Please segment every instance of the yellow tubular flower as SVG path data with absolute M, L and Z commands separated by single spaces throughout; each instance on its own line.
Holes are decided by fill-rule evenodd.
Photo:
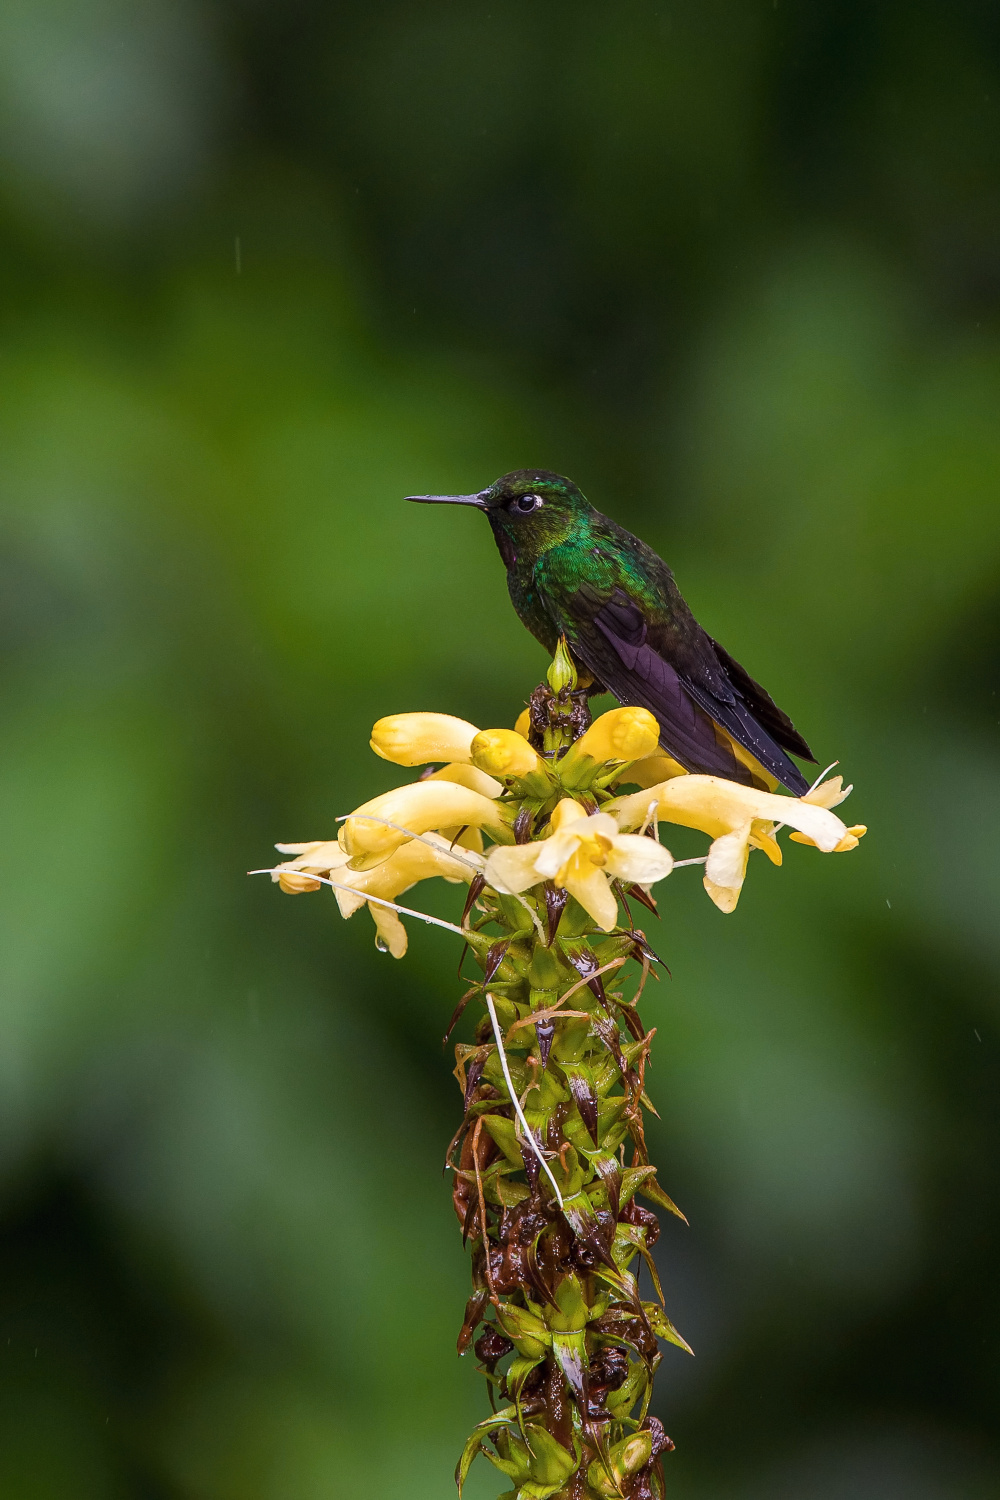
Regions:
M 365 898 L 372 896 L 394 901 L 421 880 L 440 876 L 451 883 L 469 882 L 476 872 L 474 857 L 463 850 L 460 859 L 451 854 L 449 842 L 433 834 L 426 834 L 429 844 L 421 840 L 412 840 L 400 846 L 390 857 L 369 870 L 337 869 L 332 877 L 342 889 L 336 889 L 335 895 L 342 915 L 347 919 L 366 903 L 376 925 L 378 937 L 394 957 L 401 958 L 407 950 L 407 933 L 397 913 Z
M 843 802 L 853 789 L 853 786 L 843 787 L 843 777 L 837 776 L 815 787 L 802 798 L 804 802 L 831 809 Z M 866 824 L 849 827 L 833 852 L 845 852 L 856 847 L 860 840 L 868 830 Z M 809 845 L 816 843 L 807 833 L 796 831 L 789 835 L 793 841 Z
M 412 834 L 423 834 L 436 829 L 461 827 L 486 828 L 497 838 L 510 837 L 497 803 L 477 792 L 447 780 L 429 779 L 400 787 L 371 799 L 353 812 L 343 825 L 339 841 L 355 869 L 370 868 L 389 856 Z M 397 825 L 407 832 L 385 826 L 386 822 Z
M 443 767 L 423 779 L 450 781 L 476 792 L 490 799 L 499 797 L 504 789 L 501 783 L 470 764 L 451 764 Z M 459 825 L 441 828 L 440 832 L 446 841 L 482 854 L 483 848 L 482 834 L 478 828 Z
M 451 853 L 450 842 L 438 835 L 430 833 L 403 844 L 389 857 L 376 866 L 361 871 L 347 867 L 335 871 L 332 877 L 337 884 L 350 889 L 339 889 L 335 892 L 342 915 L 349 918 L 371 895 L 394 901 L 416 883 L 428 878 L 441 877 L 452 883 L 471 880 L 483 861 L 466 850 L 459 850 L 457 856 Z
M 650 756 L 657 750 L 659 736 L 659 727 L 655 718 L 648 710 L 640 707 L 620 707 L 600 715 L 583 735 L 568 751 L 563 764 L 571 758 L 587 756 L 598 762 L 619 760 L 630 761 Z
M 480 731 L 471 744 L 471 759 L 477 768 L 493 776 L 523 778 L 538 770 L 544 770 L 544 763 L 525 738 L 516 731 L 503 728 Z
M 470 746 L 478 732 L 477 727 L 450 715 L 427 712 L 415 712 L 387 716 L 379 720 L 373 727 L 370 744 L 376 754 L 395 764 L 410 767 L 437 761 L 469 762 Z
M 606 773 L 609 763 L 622 763 L 646 757 L 657 748 L 659 730 L 655 717 L 645 709 L 636 707 L 622 707 L 601 715 L 579 739 L 571 745 L 558 763 L 557 772 L 565 788 L 570 792 L 587 788 L 596 777 Z
M 518 894 L 548 878 L 568 890 L 603 930 L 610 931 L 616 926 L 618 914 L 617 901 L 607 878 L 611 876 L 647 886 L 669 874 L 674 864 L 670 852 L 649 838 L 621 833 L 615 820 L 603 812 L 588 816 L 584 807 L 568 797 L 559 802 L 551 817 L 552 834 L 546 839 L 517 846 L 498 847 L 490 852 L 485 867 L 486 881 L 501 893 Z
M 514 726 L 517 733 L 527 740 L 528 739 L 531 726 L 530 717 L 530 710 L 526 707 L 519 715 Z
M 713 838 L 706 865 L 704 883 L 707 893 L 722 911 L 731 912 L 738 902 L 751 845 L 763 848 L 776 864 L 781 858 L 773 837 L 775 823 L 788 824 L 825 853 L 856 846 L 857 839 L 831 811 L 813 801 L 782 796 L 715 777 L 689 774 L 606 804 L 605 811 L 615 817 L 619 827 L 636 827 L 649 817 L 652 802 L 657 817 L 704 831 Z
M 502 783 L 470 764 L 455 763 L 444 766 L 423 779 L 433 781 L 437 780 L 453 782 L 476 792 L 490 799 L 494 799 L 500 796 L 504 789 Z
M 407 935 L 398 914 L 366 898 L 373 896 L 393 901 L 419 881 L 438 876 L 452 883 L 471 880 L 482 860 L 464 850 L 457 856 L 451 853 L 450 841 L 430 833 L 425 837 L 429 842 L 410 840 L 372 869 L 360 871 L 349 868 L 347 854 L 336 841 L 277 846 L 281 852 L 298 854 L 297 858 L 277 867 L 271 877 L 290 893 L 321 889 L 321 883 L 313 877 L 314 873 L 328 876 L 338 887 L 334 892 L 342 916 L 348 918 L 367 903 L 375 923 L 379 940 L 398 959 L 406 953 Z
M 290 894 L 303 893 L 322 889 L 321 882 L 313 878 L 313 874 L 335 877 L 334 872 L 345 866 L 348 857 L 341 848 L 337 840 L 288 844 L 276 844 L 279 852 L 298 855 L 296 859 L 279 864 L 272 873 L 272 881 L 278 884 L 283 891 Z

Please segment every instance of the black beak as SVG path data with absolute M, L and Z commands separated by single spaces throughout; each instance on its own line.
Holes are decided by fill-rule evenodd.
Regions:
M 485 497 L 485 491 L 474 494 L 460 495 L 418 495 L 406 497 L 408 501 L 416 503 L 461 505 L 484 509 L 488 509 L 488 502 Z

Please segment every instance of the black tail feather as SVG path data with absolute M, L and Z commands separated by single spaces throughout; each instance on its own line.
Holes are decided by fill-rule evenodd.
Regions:
M 815 764 L 816 758 L 804 738 L 796 729 L 789 717 L 778 707 L 770 696 L 730 654 L 713 639 L 711 644 L 727 676 L 757 722 L 779 746 L 788 752 Z

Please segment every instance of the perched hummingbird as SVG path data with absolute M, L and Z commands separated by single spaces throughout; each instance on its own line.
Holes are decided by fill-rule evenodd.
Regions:
M 710 773 L 748 784 L 769 785 L 761 770 L 799 796 L 809 785 L 786 751 L 814 762 L 809 746 L 763 688 L 699 625 L 679 592 L 671 570 L 647 545 L 594 508 L 571 480 L 545 470 L 527 469 L 508 473 L 477 494 L 409 496 L 411 502 L 473 506 L 485 511 L 506 569 L 509 595 L 522 622 L 551 654 L 563 634 L 577 665 L 593 678 L 592 693 L 607 690 L 623 704 L 643 706 L 658 719 L 662 748 L 689 772 Z

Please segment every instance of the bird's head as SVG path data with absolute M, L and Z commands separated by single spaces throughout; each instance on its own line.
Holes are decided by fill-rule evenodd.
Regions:
M 406 497 L 417 503 L 467 505 L 486 512 L 505 565 L 510 569 L 519 557 L 535 558 L 565 539 L 594 510 L 574 483 L 565 477 L 540 469 L 523 469 L 506 474 L 482 491 L 465 495 L 427 495 Z

